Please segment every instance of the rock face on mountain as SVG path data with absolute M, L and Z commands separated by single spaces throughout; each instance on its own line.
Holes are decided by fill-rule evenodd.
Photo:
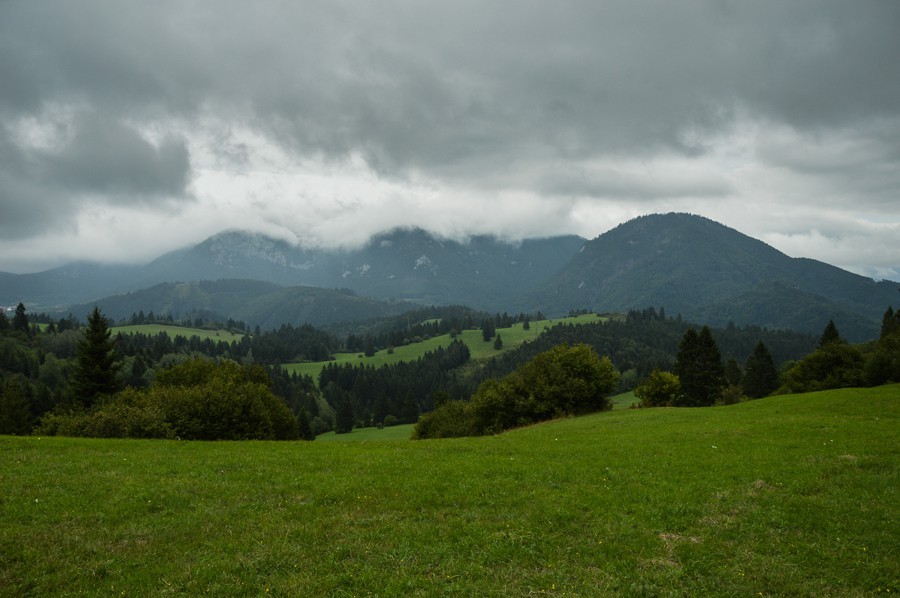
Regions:
M 774 328 L 787 328 L 818 333 L 831 318 L 848 338 L 867 339 L 877 335 L 883 313 L 892 302 L 898 303 L 897 283 L 875 281 L 814 260 L 791 258 L 764 243 L 706 218 L 687 214 L 646 215 L 625 223 L 587 243 L 559 273 L 528 296 L 528 303 L 551 314 L 579 308 L 614 311 L 662 305 L 670 315 L 681 314 L 689 320 L 717 325 L 752 324 Z

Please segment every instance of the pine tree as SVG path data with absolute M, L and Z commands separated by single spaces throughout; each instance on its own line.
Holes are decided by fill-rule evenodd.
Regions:
M 674 370 L 681 383 L 681 394 L 675 403 L 676 406 L 712 406 L 721 394 L 724 384 L 724 370 L 719 349 L 708 327 L 704 326 L 699 335 L 692 329 L 688 329 L 680 342 Z
M 493 348 L 498 351 L 502 349 L 503 345 L 502 339 L 500 334 L 497 334 L 493 345 Z
M 72 388 L 73 398 L 85 406 L 91 406 L 99 397 L 113 394 L 122 389 L 117 376 L 121 363 L 117 354 L 107 319 L 101 313 L 96 306 L 88 317 L 83 339 L 79 341 L 76 351 L 76 360 Z
M 743 384 L 745 394 L 752 398 L 761 398 L 769 395 L 777 389 L 779 382 L 778 373 L 773 358 L 763 342 L 759 341 L 746 363 Z
M 821 348 L 833 343 L 841 343 L 845 342 L 841 336 L 833 320 L 830 319 L 819 340 L 818 347 Z
M 28 336 L 29 333 L 29 322 L 26 313 L 26 309 L 22 303 L 19 303 L 16 309 L 12 322 L 12 329 L 21 332 Z

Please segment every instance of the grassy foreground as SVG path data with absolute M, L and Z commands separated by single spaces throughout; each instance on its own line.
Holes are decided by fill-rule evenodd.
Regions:
M 209 443 L 0 437 L 0 595 L 186 593 L 312 595 L 655 595 L 870 595 L 900 591 L 900 385 L 773 398 L 726 407 L 699 409 L 624 410 L 544 424 L 492 437 L 454 440 L 285 443 Z

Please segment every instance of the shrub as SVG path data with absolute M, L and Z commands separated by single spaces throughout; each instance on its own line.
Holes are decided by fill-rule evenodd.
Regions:
M 451 435 L 474 435 L 498 433 L 508 429 L 554 418 L 610 409 L 611 405 L 606 395 L 616 387 L 618 374 L 608 357 L 599 357 L 589 346 L 583 345 L 559 345 L 537 356 L 514 372 L 501 379 L 488 379 L 481 384 L 473 395 L 470 404 L 448 401 L 421 419 L 414 434 L 414 438 L 436 437 L 436 433 Z
M 297 439 L 299 432 L 297 420 L 284 401 L 274 395 L 265 383 L 268 379 L 264 369 L 256 367 L 244 368 L 229 360 L 219 363 L 196 359 L 158 373 L 156 384 L 148 389 L 128 389 L 107 400 L 91 411 L 52 415 L 44 418 L 38 433 L 73 436 L 148 438 L 179 438 L 189 440 Z
M 639 407 L 665 407 L 674 405 L 677 398 L 680 392 L 680 381 L 677 375 L 656 369 L 648 377 L 645 381 L 635 389 L 634 394 L 640 400 Z
M 460 437 L 478 435 L 473 419 L 471 405 L 463 401 L 455 401 L 451 400 L 443 403 L 430 412 L 421 416 L 414 429 L 412 439 Z

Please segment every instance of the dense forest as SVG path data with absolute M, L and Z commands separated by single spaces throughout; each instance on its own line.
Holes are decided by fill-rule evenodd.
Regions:
M 502 347 L 496 329 L 540 319 L 541 314 L 487 314 L 462 307 L 423 308 L 395 317 L 373 320 L 353 330 L 321 330 L 308 325 L 249 331 L 242 322 L 210 323 L 199 318 L 183 324 L 226 327 L 244 333 L 231 342 L 190 334 L 110 334 L 110 322 L 95 309 L 84 323 L 71 316 L 55 320 L 41 314 L 30 318 L 20 303 L 13 316 L 0 315 L 0 433 L 27 434 L 33 431 L 88 430 L 111 435 L 129 435 L 121 430 L 152 430 L 164 436 L 178 435 L 169 421 L 135 427 L 129 418 L 152 399 L 156 414 L 170 409 L 173 393 L 195 396 L 197 405 L 212 401 L 215 388 L 244 389 L 229 393 L 247 398 L 242 410 L 271 409 L 270 393 L 297 419 L 297 429 L 282 426 L 279 433 L 309 437 L 331 430 L 346 432 L 361 426 L 411 423 L 445 403 L 470 400 L 487 381 L 504 379 L 559 346 L 584 346 L 611 362 L 618 391 L 635 390 L 643 404 L 701 404 L 830 387 L 879 384 L 900 379 L 900 313 L 887 309 L 879 340 L 862 345 L 847 344 L 831 321 L 820 336 L 750 327 L 701 328 L 678 317 L 668 317 L 663 309 L 649 308 L 580 325 L 560 324 L 547 329 L 536 339 L 486 360 L 471 360 L 468 347 L 459 340 L 410 361 L 379 367 L 355 364 L 326 364 L 318 380 L 286 372 L 280 364 L 302 361 L 328 361 L 336 351 L 372 352 L 463 330 L 481 329 L 484 339 Z M 708 345 L 706 369 L 716 373 L 708 397 L 697 403 L 683 402 L 693 372 L 685 357 L 699 343 Z M 66 428 L 58 417 L 78 412 L 80 427 Z M 152 314 L 138 313 L 122 324 L 158 322 Z M 163 382 L 180 368 L 184 371 L 178 384 Z M 219 364 L 215 372 L 196 365 L 197 361 Z M 99 369 L 111 375 L 95 389 Z M 256 437 L 244 430 L 237 437 Z

